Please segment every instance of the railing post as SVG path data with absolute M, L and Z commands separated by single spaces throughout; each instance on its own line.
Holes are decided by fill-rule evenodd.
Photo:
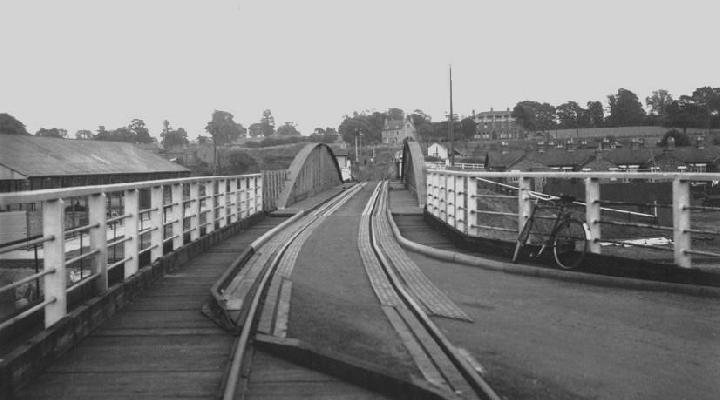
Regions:
M 440 203 L 441 216 L 441 220 L 447 223 L 448 218 L 447 213 L 447 202 L 448 204 L 447 197 L 447 188 L 448 190 L 447 183 L 448 179 L 447 178 L 447 173 L 443 173 L 440 177 L 440 184 L 439 182 L 440 190 L 440 196 L 441 205 Z
M 250 196 L 249 203 L 250 203 L 248 207 L 249 215 L 250 217 L 256 213 L 257 197 L 256 188 L 257 190 L 256 180 L 255 176 L 250 176 L 248 179 Z
M 150 265 L 157 259 L 163 256 L 164 222 L 163 185 L 159 186 L 155 186 L 150 189 L 150 206 L 151 210 L 149 214 L 150 220 L 150 225 L 153 230 L 150 233 L 150 244 L 151 248 L 150 253 Z
M 589 232 L 590 236 L 589 241 L 589 250 L 591 253 L 600 254 L 601 250 L 600 242 L 601 236 L 601 226 L 600 222 L 601 216 L 600 191 L 600 184 L 598 178 L 585 178 L 585 186 L 586 222 L 589 228 Z
M 215 185 L 215 181 L 210 181 L 209 184 L 205 181 L 205 194 L 206 198 L 205 200 L 206 210 L 208 210 L 205 214 L 205 223 L 206 221 L 205 230 L 206 234 L 208 234 L 215 230 L 216 206 Z
M 476 178 L 469 175 L 467 185 L 467 221 L 466 221 L 468 236 L 479 236 L 478 229 L 474 226 L 478 224 L 477 223 L 477 215 L 476 211 L 477 207 L 477 182 Z
M 129 189 L 124 191 L 124 205 L 126 217 L 123 221 L 123 234 L 128 239 L 124 244 L 124 256 L 127 260 L 124 263 L 124 277 L 127 278 L 135 274 L 139 267 L 139 250 L 138 229 L 140 217 L 139 212 L 139 191 L 135 189 Z
M 172 244 L 173 250 L 177 250 L 178 248 L 182 247 L 183 243 L 184 229 L 183 225 L 184 217 L 183 183 L 174 183 L 171 187 L 171 200 L 173 204 L 170 209 L 171 211 L 171 219 L 175 221 L 172 225 L 172 237 L 173 235 Z
M 218 210 L 216 218 L 219 222 L 219 228 L 223 228 L 227 223 L 227 214 L 228 212 L 226 202 L 226 179 L 219 179 L 215 182 L 217 182 L 217 210 Z
M 45 328 L 49 327 L 66 315 L 67 311 L 67 294 L 66 290 L 67 280 L 65 261 L 64 216 L 64 203 L 62 199 L 43 202 L 43 236 L 53 236 L 54 240 L 43 243 L 43 266 L 44 270 L 54 268 L 56 272 L 43 276 L 43 283 L 44 296 L 46 300 L 54 298 L 54 302 L 45 306 Z
M 108 265 L 107 260 L 108 256 L 107 245 L 107 229 L 106 225 L 107 215 L 107 197 L 105 193 L 99 193 L 88 196 L 88 220 L 90 225 L 99 225 L 95 228 L 93 228 L 88 232 L 91 249 L 99 251 L 94 257 L 95 261 L 95 271 L 98 276 L 95 283 L 97 293 L 104 293 L 108 288 L 108 274 L 107 269 Z
M 264 208 L 264 203 L 263 205 L 264 199 L 264 183 L 262 175 L 260 175 L 255 178 L 257 183 L 256 184 L 257 188 L 256 191 L 257 195 L 256 206 L 256 210 L 255 208 L 256 213 L 262 211 Z
M 240 179 L 239 207 L 238 211 L 240 219 L 244 219 L 247 215 L 246 213 L 248 208 L 247 205 L 247 197 L 248 199 L 247 190 L 247 177 L 242 176 Z
M 427 172 L 426 179 L 426 200 L 425 204 L 426 204 L 427 211 L 434 215 L 434 198 L 433 200 L 434 192 L 434 187 L 433 183 L 434 177 L 434 172 Z
M 237 194 L 238 189 L 237 178 L 233 177 L 235 178 L 230 179 L 229 184 L 230 195 L 228 204 L 229 210 L 230 222 L 234 223 L 238 221 L 238 209 L 237 205 L 238 201 L 238 192 Z
M 692 268 L 692 263 L 691 256 L 684 251 L 691 249 L 691 238 L 689 230 L 690 228 L 690 211 L 688 207 L 690 204 L 690 188 L 689 181 L 676 177 L 673 181 L 673 228 L 674 258 L 675 262 L 679 267 L 686 268 Z
M 518 180 L 518 233 L 521 231 L 525 223 L 529 217 L 531 210 L 531 198 L 530 194 L 531 188 L 531 178 L 524 177 L 520 176 Z
M 193 216 L 190 219 L 190 241 L 193 242 L 199 238 L 200 234 L 200 222 L 202 207 L 201 208 L 200 189 L 200 182 L 191 182 L 189 188 L 189 200 L 192 200 L 187 204 L 190 204 L 190 208 L 195 212 L 188 213 Z

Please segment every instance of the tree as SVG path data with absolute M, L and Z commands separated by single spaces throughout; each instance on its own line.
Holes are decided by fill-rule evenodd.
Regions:
M 586 103 L 587 117 L 588 122 L 587 127 L 602 127 L 604 124 L 604 107 L 600 101 L 590 101 Z
M 610 114 L 608 118 L 608 122 L 610 126 L 635 126 L 642 125 L 645 121 L 646 113 L 636 94 L 624 88 L 620 88 L 616 95 L 608 95 Z
M 405 115 L 403 110 L 398 108 L 389 108 L 387 113 L 387 117 L 391 120 L 400 120 L 400 121 L 404 120 Z
M 659 143 L 658 141 L 658 146 L 663 147 L 667 146 L 671 137 L 674 142 L 674 145 L 678 147 L 684 147 L 691 146 L 692 143 L 688 135 L 679 131 L 676 129 L 672 129 L 667 131 L 663 137 Z
M 213 137 L 213 142 L 217 145 L 223 145 L 237 140 L 240 136 L 244 136 L 247 130 L 239 123 L 234 122 L 233 115 L 225 111 L 215 110 L 212 115 L 212 119 L 207 124 L 205 130 Z
M 161 134 L 161 143 L 164 149 L 169 149 L 175 147 L 181 147 L 189 143 L 187 136 L 187 132 L 182 128 L 175 130 L 172 129 L 168 120 L 163 120 L 163 130 Z
M 89 140 L 93 139 L 94 135 L 93 134 L 90 130 L 78 130 L 75 134 L 75 138 L 79 140 Z
M 135 141 L 142 143 L 152 143 L 154 139 L 150 136 L 149 132 L 143 120 L 138 119 L 133 119 L 127 128 L 135 134 Z
M 468 140 L 472 139 L 476 132 L 476 124 L 473 117 L 472 116 L 462 119 L 459 123 L 459 129 L 454 129 L 457 134 L 457 140 Z
M 0 134 L 20 134 L 27 135 L 29 134 L 24 124 L 11 115 L 4 113 L 0 113 Z
M 321 127 L 316 127 L 313 131 L 313 135 L 318 135 L 320 136 L 325 135 L 325 129 Z
M 58 128 L 41 128 L 36 132 L 35 136 L 45 137 L 62 138 L 66 138 L 67 136 L 67 130 Z
M 275 132 L 275 125 L 274 118 L 271 113 L 271 109 L 267 109 L 263 111 L 263 115 L 260 122 L 262 130 L 264 136 L 272 136 Z
M 212 142 L 212 138 L 207 136 L 202 135 L 198 135 L 197 140 L 198 144 L 201 145 L 211 144 Z
M 573 101 L 569 101 L 562 104 L 556 108 L 556 114 L 561 128 L 579 128 L 587 125 L 588 119 L 588 114 L 586 110 L 579 106 L 577 102 Z
M 296 125 L 292 122 L 287 122 L 282 126 L 277 129 L 277 135 L 284 136 L 299 136 L 302 134 L 296 129 Z
M 652 92 L 652 95 L 647 97 L 645 101 L 647 106 L 650 108 L 650 114 L 662 117 L 665 115 L 665 111 L 667 107 L 673 100 L 672 96 L 667 90 L 663 89 L 659 89 Z
M 104 130 L 106 129 L 101 125 L 102 131 L 98 129 L 98 133 L 95 137 L 95 140 L 106 141 L 127 142 L 131 143 L 135 143 L 137 137 L 135 133 L 127 127 L 123 127 L 110 131 Z
M 541 103 L 534 101 L 521 101 L 516 104 L 511 115 L 516 119 L 516 122 L 526 130 L 534 132 L 541 131 L 546 131 L 552 129 L 556 126 L 555 119 L 556 108 L 548 103 Z

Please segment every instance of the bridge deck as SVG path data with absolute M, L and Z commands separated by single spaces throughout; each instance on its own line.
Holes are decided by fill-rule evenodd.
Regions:
M 212 247 L 209 251 L 168 275 L 150 291 L 144 293 L 88 337 L 78 346 L 52 365 L 39 377 L 19 393 L 18 399 L 95 399 L 100 397 L 108 399 L 151 399 L 165 397 L 210 398 L 216 395 L 234 339 L 201 313 L 201 307 L 208 297 L 210 287 L 233 260 L 257 237 L 282 221 L 284 217 L 265 218 L 262 222 Z

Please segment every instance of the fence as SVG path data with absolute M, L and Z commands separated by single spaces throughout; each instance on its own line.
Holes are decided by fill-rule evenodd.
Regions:
M 655 173 L 565 172 L 495 172 L 434 169 L 427 173 L 427 211 L 460 232 L 472 237 L 490 237 L 495 239 L 514 240 L 529 216 L 532 199 L 546 199 L 548 194 L 540 192 L 544 186 L 550 187 L 548 180 L 572 181 L 581 184 L 584 190 L 584 200 L 574 203 L 589 226 L 590 251 L 594 253 L 626 253 L 630 256 L 642 248 L 642 254 L 648 252 L 672 253 L 672 263 L 687 269 L 702 264 L 716 267 L 720 266 L 720 208 L 702 205 L 702 198 L 694 198 L 692 188 L 696 186 L 716 185 L 720 178 L 720 173 Z M 631 185 L 635 182 L 657 182 L 667 188 L 670 181 L 671 201 L 667 203 L 651 202 L 646 203 L 611 200 L 601 197 L 601 185 L 606 182 L 616 182 L 619 175 Z M 669 215 L 665 222 L 658 218 L 658 209 L 666 209 Z M 666 238 L 656 236 L 666 234 L 672 237 Z
M 93 293 L 102 293 L 108 289 L 111 274 L 123 279 L 135 274 L 141 266 L 149 264 L 166 253 L 198 239 L 204 235 L 262 211 L 264 186 L 261 174 L 218 177 L 199 177 L 21 192 L 0 195 L 0 207 L 21 204 L 39 204 L 42 214 L 42 234 L 13 244 L 0 244 L 0 254 L 5 260 L 17 258 L 28 252 L 41 252 L 42 266 L 33 274 L 0 287 L 0 294 L 30 286 L 37 287 L 35 300 L 0 324 L 0 331 L 13 324 L 39 312 L 44 312 L 44 325 L 49 328 L 68 313 L 68 296 L 76 290 L 91 287 Z M 87 206 L 87 223 L 81 226 L 70 226 L 65 214 L 69 204 L 79 197 Z
M 266 211 L 277 210 L 277 201 L 285 185 L 285 182 L 288 177 L 289 170 L 262 170 L 263 192 L 263 199 L 264 197 L 263 209 Z

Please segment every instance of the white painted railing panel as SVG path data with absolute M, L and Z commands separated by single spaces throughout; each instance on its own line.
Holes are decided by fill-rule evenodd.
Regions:
M 602 211 L 610 209 L 601 207 L 600 181 L 617 181 L 618 174 L 610 172 L 511 172 L 467 171 L 444 169 L 432 169 L 427 171 L 427 211 L 440 220 L 452 227 L 471 236 L 481 236 L 481 229 L 489 227 L 481 221 L 485 215 L 517 216 L 517 230 L 520 230 L 529 216 L 532 197 L 540 195 L 532 190 L 532 181 L 545 182 L 548 178 L 584 180 L 585 200 L 576 204 L 585 206 L 584 215 L 590 231 L 590 252 L 601 254 L 602 235 L 601 224 L 605 223 Z M 691 209 L 698 209 L 691 204 L 690 182 L 720 182 L 720 173 L 695 173 L 639 172 L 637 173 L 622 173 L 622 178 L 628 182 L 634 178 L 651 182 L 671 181 L 673 190 L 672 212 L 673 218 L 673 227 L 655 227 L 641 223 L 635 225 L 641 228 L 672 230 L 672 247 L 675 264 L 683 268 L 692 268 L 692 254 L 720 258 L 720 249 L 698 250 L 693 249 L 692 232 L 720 236 L 717 231 L 699 230 L 691 228 Z M 502 184 L 509 191 L 515 190 L 517 198 L 517 213 L 483 211 L 477 210 L 478 181 L 495 182 L 499 180 L 518 181 L 517 185 Z M 508 231 L 506 227 L 496 227 L 500 231 Z M 628 212 L 622 210 L 609 210 L 614 212 Z
M 36 239 L 27 243 L 42 243 L 43 272 L 37 275 L 41 282 L 44 299 L 32 309 L 43 310 L 46 328 L 67 315 L 68 276 L 67 251 L 73 251 L 71 263 L 84 258 L 91 260 L 91 279 L 82 273 L 80 282 L 74 282 L 71 289 L 92 281 L 97 294 L 108 289 L 108 244 L 122 247 L 123 255 L 112 267 L 122 266 L 124 279 L 134 275 L 140 267 L 140 253 L 150 252 L 150 263 L 163 255 L 165 243 L 171 243 L 174 250 L 200 238 L 200 214 L 205 210 L 206 217 L 205 234 L 212 232 L 217 221 L 219 227 L 253 215 L 263 209 L 262 183 L 261 174 L 226 177 L 202 177 L 70 188 L 0 194 L 0 206 L 19 204 L 34 204 L 42 210 L 43 240 Z M 88 225 L 81 227 L 68 226 L 65 216 L 65 209 L 68 205 L 63 198 L 87 198 Z M 140 190 L 150 190 L 150 209 L 140 210 Z M 122 204 L 122 215 L 108 216 L 108 196 L 111 192 L 115 208 Z M 0 243 L 0 251 L 30 251 L 16 244 L 4 246 Z M 83 245 L 74 237 L 84 234 L 90 239 Z M 4 291 L 26 283 L 19 282 L 4 286 Z M 205 199 L 200 198 L 200 186 L 205 187 Z M 166 199 L 163 192 L 166 187 L 170 189 L 170 196 Z M 185 184 L 189 193 L 188 199 L 184 198 Z M 109 235 L 108 229 L 116 231 L 118 235 Z M 244 187 L 248 196 L 242 201 Z M 65 238 L 71 230 L 73 237 Z M 140 249 L 142 239 L 144 248 Z

